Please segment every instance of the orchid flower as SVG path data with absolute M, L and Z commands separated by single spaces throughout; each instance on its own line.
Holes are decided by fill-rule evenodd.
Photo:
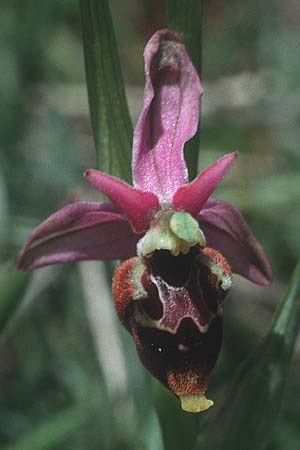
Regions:
M 270 265 L 262 247 L 257 241 L 239 212 L 230 204 L 212 199 L 211 195 L 229 170 L 237 156 L 236 152 L 225 155 L 204 170 L 190 184 L 183 152 L 184 144 L 196 134 L 200 113 L 200 100 L 203 90 L 197 73 L 190 59 L 180 36 L 167 30 L 159 30 L 150 39 L 144 50 L 146 81 L 142 111 L 134 132 L 132 164 L 133 187 L 114 177 L 93 169 L 87 170 L 85 174 L 88 181 L 109 198 L 110 202 L 79 202 L 68 205 L 52 215 L 32 231 L 18 257 L 17 269 L 30 270 L 52 264 L 89 260 L 125 260 L 116 270 L 113 281 L 113 293 L 117 314 L 121 322 L 132 335 L 141 361 L 153 375 L 181 400 L 182 408 L 187 411 L 196 412 L 208 409 L 214 403 L 205 397 L 210 375 L 221 347 L 223 302 L 232 284 L 232 271 L 258 284 L 268 285 L 272 277 Z

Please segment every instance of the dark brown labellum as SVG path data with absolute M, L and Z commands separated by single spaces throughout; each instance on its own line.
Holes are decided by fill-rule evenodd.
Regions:
M 114 277 L 113 288 L 116 309 L 119 319 L 132 335 L 135 342 L 140 359 L 148 370 L 176 395 L 180 397 L 185 410 L 192 407 L 184 407 L 185 399 L 202 402 L 197 410 L 207 409 L 212 403 L 204 397 L 211 372 L 215 364 L 221 347 L 222 337 L 222 304 L 231 283 L 231 270 L 223 256 L 213 249 L 196 246 L 191 248 L 187 255 L 180 254 L 176 256 L 165 250 L 155 251 L 151 258 L 135 257 L 121 264 L 117 269 Z

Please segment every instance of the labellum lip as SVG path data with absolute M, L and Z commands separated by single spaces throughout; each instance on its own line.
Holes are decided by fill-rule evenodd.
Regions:
M 221 347 L 222 335 L 222 317 L 217 317 L 212 322 L 206 333 L 201 333 L 191 319 L 183 319 L 176 335 L 153 328 L 145 328 L 140 326 L 135 322 L 132 323 L 131 331 L 141 360 L 147 369 L 163 384 L 176 395 L 182 399 L 188 396 L 193 396 L 196 403 L 200 396 L 204 396 L 208 386 L 209 377 L 214 366 Z
M 221 347 L 223 323 L 221 305 L 226 295 L 229 284 L 224 283 L 224 279 L 228 280 L 231 276 L 230 268 L 223 256 L 213 249 L 203 248 L 197 245 L 191 248 L 187 255 L 174 256 L 166 250 L 155 252 L 150 258 L 136 257 L 125 262 L 118 268 L 114 277 L 113 289 L 117 312 L 121 321 L 132 335 L 140 358 L 147 369 L 181 400 L 182 408 L 190 412 L 199 412 L 209 408 L 213 404 L 205 396 L 211 372 L 215 364 Z

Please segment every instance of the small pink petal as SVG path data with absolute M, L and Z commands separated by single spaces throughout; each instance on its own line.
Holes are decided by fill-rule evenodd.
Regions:
M 137 233 L 144 232 L 148 227 L 154 211 L 159 208 L 159 201 L 156 195 L 150 192 L 146 192 L 136 189 L 124 182 L 116 178 L 93 169 L 90 169 L 85 172 L 86 179 L 104 194 L 109 197 L 111 201 L 121 209 Z
M 196 218 L 199 212 L 210 196 L 223 179 L 238 155 L 237 151 L 224 156 L 202 171 L 192 182 L 180 187 L 176 192 L 173 198 L 173 205 L 176 209 L 188 212 Z
M 256 239 L 240 213 L 231 204 L 224 202 L 210 199 L 206 204 L 199 214 L 198 218 L 200 226 L 205 235 L 207 241 L 207 245 L 214 248 L 222 253 L 228 261 L 233 271 L 258 284 L 265 285 L 269 285 L 273 278 L 271 266 L 262 246 Z
M 86 260 L 104 260 L 123 259 L 133 256 L 136 251 L 136 244 L 139 236 L 133 233 L 131 226 L 125 217 L 111 203 L 78 202 L 67 206 L 56 212 L 34 229 L 19 254 L 17 260 L 17 268 L 23 270 L 32 270 L 46 265 Z
M 183 153 L 183 144 L 195 135 L 198 126 L 200 111 L 200 97 L 203 91 L 198 75 L 187 53 L 181 37 L 176 33 L 165 30 L 159 30 L 154 34 L 146 45 L 144 53 L 146 81 L 142 111 L 135 129 L 133 145 L 133 173 L 134 185 L 140 189 L 153 192 L 158 196 L 160 200 L 170 202 L 174 193 L 180 186 L 188 181 L 188 176 Z

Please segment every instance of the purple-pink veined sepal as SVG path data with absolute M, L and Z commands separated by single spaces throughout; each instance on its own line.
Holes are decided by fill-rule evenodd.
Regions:
M 198 216 L 199 225 L 205 235 L 208 246 L 215 248 L 223 254 L 230 264 L 232 271 L 243 276 L 253 282 L 262 285 L 268 285 L 272 282 L 273 276 L 271 266 L 262 246 L 257 240 L 242 216 L 239 211 L 230 204 L 226 202 L 210 199 L 204 206 Z
M 152 192 L 158 196 L 161 202 L 171 202 L 174 192 L 189 180 L 183 152 L 184 143 L 194 136 L 197 130 L 200 116 L 200 98 L 203 91 L 197 72 L 192 63 L 181 38 L 178 34 L 165 29 L 156 32 L 146 45 L 144 53 L 146 81 L 142 111 L 135 129 L 133 144 L 133 158 L 132 165 L 134 185 L 140 189 Z
M 66 206 L 50 216 L 32 231 L 20 252 L 17 259 L 17 268 L 21 270 L 31 270 L 52 264 L 89 260 L 104 260 L 123 259 L 133 256 L 136 252 L 136 245 L 140 236 L 134 233 L 130 224 L 125 216 L 111 203 L 77 202 Z

